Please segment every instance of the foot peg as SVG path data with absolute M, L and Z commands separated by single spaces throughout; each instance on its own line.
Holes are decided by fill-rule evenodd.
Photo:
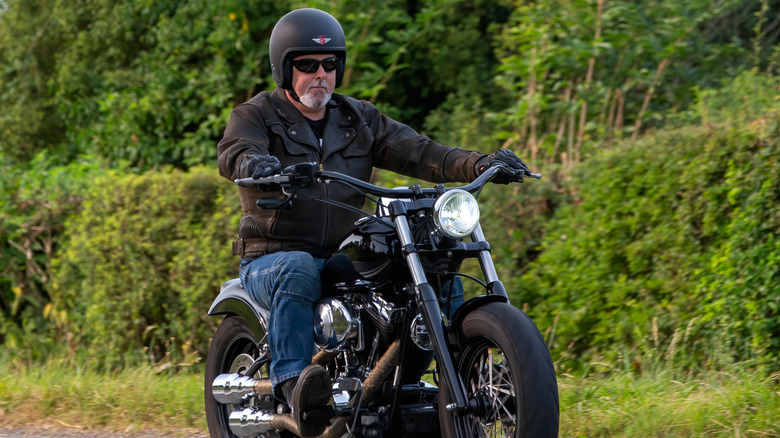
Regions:
M 308 411 L 303 412 L 302 417 L 304 421 L 323 422 L 327 422 L 332 418 L 336 416 L 336 412 L 333 406 L 326 406 L 326 407 L 319 409 Z

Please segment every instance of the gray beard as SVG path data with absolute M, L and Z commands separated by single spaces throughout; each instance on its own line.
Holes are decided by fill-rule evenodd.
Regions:
M 305 94 L 299 96 L 301 103 L 307 107 L 313 109 L 319 109 L 325 107 L 332 97 L 332 93 L 328 93 L 324 95 L 316 94 L 316 95 L 310 92 L 311 87 L 316 86 L 326 86 L 324 82 L 320 83 L 314 83 L 310 85 L 307 89 Z

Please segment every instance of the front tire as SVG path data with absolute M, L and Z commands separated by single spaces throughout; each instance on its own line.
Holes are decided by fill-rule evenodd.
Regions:
M 467 415 L 459 416 L 446 409 L 452 398 L 446 385 L 440 387 L 439 416 L 444 437 L 495 437 L 536 438 L 557 437 L 559 425 L 559 403 L 556 376 L 549 352 L 541 334 L 529 317 L 518 309 L 506 303 L 488 303 L 468 313 L 461 322 L 462 335 L 456 368 L 466 390 L 467 399 L 475 408 Z
M 205 407 L 209 433 L 212 438 L 237 437 L 230 430 L 228 420 L 234 406 L 219 404 L 213 397 L 212 384 L 218 375 L 226 373 L 235 373 L 244 374 L 259 354 L 258 341 L 254 338 L 247 322 L 239 316 L 227 316 L 220 324 L 215 333 L 210 345 L 206 362 L 204 391 L 205 395 Z M 254 378 L 260 378 L 259 371 Z

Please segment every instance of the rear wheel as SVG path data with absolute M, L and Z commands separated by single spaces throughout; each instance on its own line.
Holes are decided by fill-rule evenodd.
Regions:
M 212 391 L 212 383 L 218 375 L 226 373 L 235 373 L 244 374 L 259 355 L 258 342 L 253 336 L 248 324 L 244 319 L 238 316 L 228 316 L 220 324 L 215 333 L 210 345 L 206 362 L 204 391 L 205 395 L 205 407 L 209 433 L 212 438 L 231 437 L 237 437 L 230 430 L 228 421 L 230 413 L 238 406 L 220 404 L 214 399 Z M 261 378 L 259 371 L 254 377 Z
M 536 326 L 523 312 L 506 303 L 489 303 L 472 311 L 464 317 L 461 325 L 463 334 L 456 366 L 465 388 L 470 407 L 468 414 L 460 416 L 450 412 L 445 408 L 453 400 L 446 385 L 442 385 L 440 390 L 439 413 L 443 437 L 512 437 L 517 438 L 558 437 L 559 407 L 556 377 L 548 349 Z

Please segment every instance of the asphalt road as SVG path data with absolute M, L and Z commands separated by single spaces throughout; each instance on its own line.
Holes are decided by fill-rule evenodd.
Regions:
M 55 426 L 50 427 L 36 426 L 6 426 L 0 425 L 0 438 L 208 438 L 208 434 L 204 431 L 196 430 L 179 430 L 166 433 L 165 434 L 152 431 L 144 432 L 136 432 L 124 434 L 105 430 L 85 430 L 73 427 Z

